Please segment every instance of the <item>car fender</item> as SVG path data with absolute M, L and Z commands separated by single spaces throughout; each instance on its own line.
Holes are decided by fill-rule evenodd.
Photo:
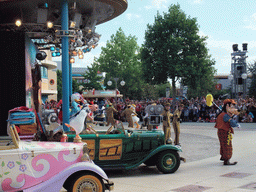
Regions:
M 179 147 L 174 146 L 174 145 L 167 144 L 165 145 L 160 146 L 149 153 L 146 158 L 143 159 L 143 163 L 144 162 L 153 156 L 159 153 L 160 152 L 168 150 L 172 150 L 180 152 L 182 152 L 181 148 Z
M 175 145 L 165 144 L 167 145 L 163 145 L 158 147 L 149 153 L 146 157 L 136 164 L 133 164 L 135 165 L 125 167 L 125 169 L 129 169 L 134 168 L 145 162 L 145 161 L 149 159 L 160 152 L 168 150 L 172 150 L 180 152 L 182 152 L 181 148 L 179 147 L 173 146 Z
M 24 192 L 30 192 L 28 191 L 39 192 L 53 192 L 60 191 L 61 189 L 68 177 L 74 173 L 82 171 L 90 171 L 95 173 L 101 177 L 105 180 L 109 180 L 105 172 L 98 166 L 91 162 L 79 162 L 68 167 L 64 170 L 58 174 L 44 182 L 32 187 L 28 189 L 24 189 Z

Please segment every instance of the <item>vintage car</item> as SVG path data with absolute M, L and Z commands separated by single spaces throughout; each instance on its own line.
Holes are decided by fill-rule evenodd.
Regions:
M 9 129 L 12 138 L 9 142 L 6 138 L 0 140 L 0 187 L 0 191 L 32 191 L 59 192 L 63 187 L 69 191 L 94 191 L 101 192 L 113 189 L 113 182 L 110 181 L 104 171 L 89 158 L 87 145 L 84 143 L 56 142 L 46 142 L 28 141 L 20 140 L 14 125 L 10 125 Z
M 180 159 L 179 153 L 182 149 L 178 146 L 175 146 L 171 144 L 166 144 L 164 135 L 163 131 L 159 130 L 133 130 L 124 128 L 124 127 L 121 121 L 115 128 L 111 127 L 106 131 L 99 131 L 95 132 L 83 131 L 80 135 L 82 141 L 87 143 L 89 150 L 89 154 L 91 159 L 99 166 L 104 169 L 129 169 L 137 167 L 143 163 L 149 166 L 157 166 L 158 170 L 164 173 L 173 173 L 179 168 L 180 164 Z M 68 141 L 72 142 L 76 135 L 70 132 L 68 135 Z

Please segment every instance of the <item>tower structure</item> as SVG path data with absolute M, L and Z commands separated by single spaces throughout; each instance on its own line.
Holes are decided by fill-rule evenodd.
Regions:
M 243 43 L 242 45 L 243 49 L 242 51 L 238 49 L 238 44 L 233 44 L 232 49 L 233 47 L 233 53 L 231 53 L 231 74 L 229 78 L 231 81 L 231 86 L 232 96 L 233 98 L 237 98 L 240 96 L 244 98 L 246 95 L 248 90 L 247 89 L 247 66 L 246 59 L 248 56 L 246 55 L 247 51 L 247 43 Z

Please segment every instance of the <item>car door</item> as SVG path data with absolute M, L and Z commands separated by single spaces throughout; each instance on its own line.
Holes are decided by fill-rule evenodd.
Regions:
M 16 191 L 20 190 L 25 185 L 25 181 L 23 169 L 24 167 L 21 166 L 21 160 L 19 154 L 19 149 L 9 149 L 5 150 L 1 150 L 0 153 L 0 158 L 1 174 L 0 172 L 1 182 L 0 191 L 10 191 L 8 190 Z

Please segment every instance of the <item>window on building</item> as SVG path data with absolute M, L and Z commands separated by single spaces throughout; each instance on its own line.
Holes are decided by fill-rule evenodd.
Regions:
M 45 66 L 41 66 L 41 78 L 49 79 L 48 78 L 48 70 Z

